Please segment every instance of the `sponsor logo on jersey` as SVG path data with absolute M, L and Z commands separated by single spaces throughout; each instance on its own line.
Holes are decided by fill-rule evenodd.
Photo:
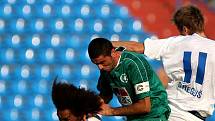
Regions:
M 128 92 L 125 87 L 122 87 L 118 88 L 120 87 L 116 87 L 112 89 L 114 90 L 114 92 L 116 95 L 119 101 L 122 105 L 128 105 L 132 104 L 132 101 L 128 93 Z
M 198 90 L 193 87 L 189 87 L 188 83 L 183 82 L 179 82 L 178 87 L 179 88 L 183 89 L 185 91 L 195 97 L 200 98 L 201 98 L 202 94 L 202 90 Z
M 121 82 L 126 83 L 128 82 L 128 79 L 126 74 L 125 73 L 121 75 L 120 78 Z
M 149 82 L 144 82 L 136 84 L 135 83 L 134 89 L 135 87 L 135 93 L 138 94 L 139 94 L 150 91 L 149 84 Z

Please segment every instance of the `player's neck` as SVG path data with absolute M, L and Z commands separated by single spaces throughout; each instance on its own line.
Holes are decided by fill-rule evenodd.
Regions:
M 119 63 L 121 55 L 121 52 L 117 51 L 116 50 L 114 58 L 115 65 L 116 67 Z
M 204 32 L 197 32 L 197 34 L 203 37 L 207 37 L 206 36 Z

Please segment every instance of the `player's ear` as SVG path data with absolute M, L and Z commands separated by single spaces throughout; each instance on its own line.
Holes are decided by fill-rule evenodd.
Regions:
M 189 35 L 190 34 L 190 30 L 187 28 L 189 27 L 183 26 L 183 33 L 182 31 L 183 35 Z
M 80 121 L 88 121 L 88 117 L 89 119 L 88 114 L 84 114 L 83 117 L 82 115 Z M 90 119 L 90 121 L 91 121 L 91 120 Z
M 114 57 L 115 56 L 115 52 L 116 52 L 114 48 L 111 50 L 111 56 Z
M 82 121 L 87 121 L 87 117 L 88 116 L 84 115 Z

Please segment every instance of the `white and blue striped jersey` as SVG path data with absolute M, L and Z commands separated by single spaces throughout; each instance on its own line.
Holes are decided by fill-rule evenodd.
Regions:
M 160 39 L 156 40 L 146 39 L 144 42 L 145 49 L 144 54 L 150 58 L 160 60 L 162 60 L 164 68 L 167 74 L 170 79 L 167 89 L 168 97 L 169 102 L 179 108 L 183 110 L 192 111 L 190 110 L 202 111 L 206 113 L 211 115 L 213 113 L 215 101 L 215 41 L 203 37 L 197 34 L 185 36 L 178 36 L 172 37 L 165 39 Z

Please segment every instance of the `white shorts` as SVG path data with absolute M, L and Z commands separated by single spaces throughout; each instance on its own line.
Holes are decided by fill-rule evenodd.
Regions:
M 202 120 L 190 113 L 186 111 L 179 109 L 176 107 L 170 104 L 169 105 L 171 109 L 171 111 L 168 121 L 204 121 Z

